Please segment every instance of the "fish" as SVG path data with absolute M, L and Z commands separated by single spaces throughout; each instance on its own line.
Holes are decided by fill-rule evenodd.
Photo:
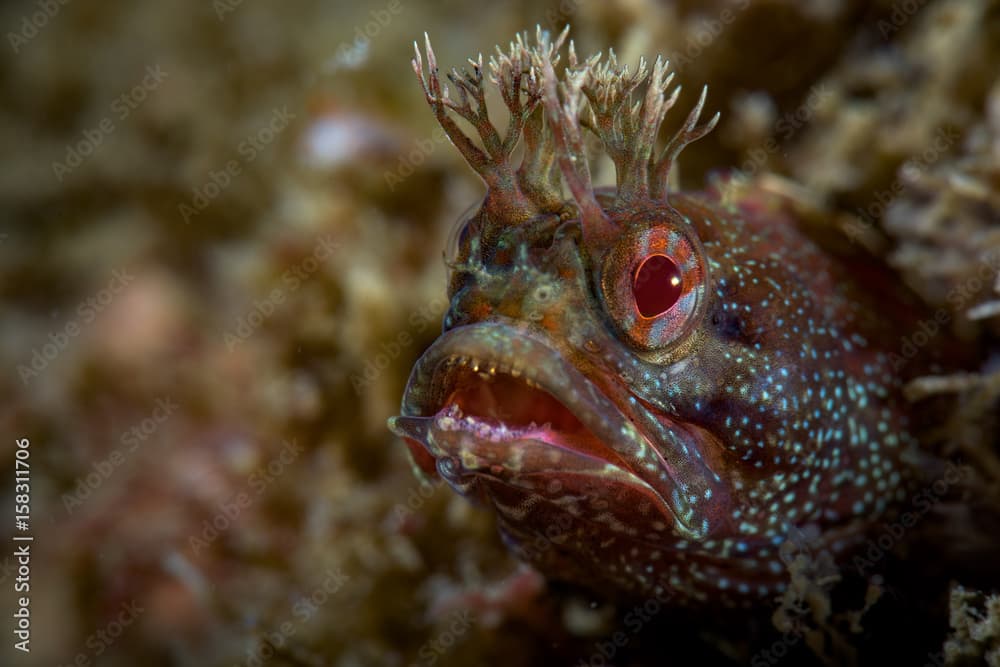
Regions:
M 721 181 L 695 192 L 678 189 L 674 166 L 682 150 L 714 129 L 720 114 L 699 125 L 708 88 L 663 148 L 657 148 L 658 132 L 680 91 L 664 58 L 629 69 L 613 53 L 579 59 L 566 29 L 555 37 L 539 28 L 533 43 L 522 33 L 484 63 L 482 55 L 442 78 L 429 37 L 411 62 L 427 103 L 447 137 L 487 186 L 482 204 L 462 221 L 449 246 L 448 306 L 440 335 L 415 363 L 390 430 L 406 444 L 415 470 L 492 510 L 505 547 L 548 577 L 627 595 L 668 596 L 679 603 L 753 604 L 787 590 L 789 552 L 808 548 L 841 560 L 906 497 L 915 475 L 907 456 L 917 445 L 900 367 L 897 310 L 875 270 L 828 251 L 798 224 L 794 209 L 751 185 L 741 189 Z M 593 136 L 615 167 L 615 185 L 596 187 L 591 172 Z M 488 83 L 497 88 L 511 118 L 504 134 L 490 119 L 485 96 Z M 458 125 L 465 120 L 479 141 Z

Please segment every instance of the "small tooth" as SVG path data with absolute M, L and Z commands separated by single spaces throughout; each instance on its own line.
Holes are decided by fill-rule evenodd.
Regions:
M 509 373 L 512 377 L 516 378 L 520 377 L 522 371 L 518 368 L 512 368 Z

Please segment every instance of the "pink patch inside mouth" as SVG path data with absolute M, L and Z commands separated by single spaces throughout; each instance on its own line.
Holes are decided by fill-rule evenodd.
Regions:
M 465 365 L 452 370 L 443 380 L 451 387 L 448 397 L 434 418 L 436 427 L 444 431 L 459 431 L 473 435 L 484 447 L 511 442 L 529 440 L 545 443 L 556 448 L 628 468 L 619 455 L 597 437 L 561 402 L 548 392 L 523 380 L 501 372 L 492 373 L 478 372 Z M 433 458 L 416 442 L 408 442 L 411 450 L 420 449 L 420 453 L 415 453 L 415 461 L 430 474 L 434 468 Z

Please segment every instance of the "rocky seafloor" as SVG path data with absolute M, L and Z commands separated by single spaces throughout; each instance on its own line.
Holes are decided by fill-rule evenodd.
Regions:
M 869 664 L 1000 664 L 1000 564 L 989 558 L 1000 540 L 1000 435 L 1000 3 L 983 0 L 766 0 L 474 3 L 205 1 L 88 3 L 55 0 L 5 3 L 3 9 L 0 205 L 0 413 L 5 507 L 14 509 L 15 451 L 31 440 L 31 654 L 5 631 L 0 663 L 13 665 L 452 665 Z M 443 63 L 457 63 L 538 24 L 556 30 L 568 22 L 583 53 L 614 47 L 624 61 L 663 52 L 686 85 L 679 108 L 689 107 L 702 83 L 710 84 L 709 108 L 722 111 L 720 128 L 684 153 L 681 182 L 692 188 L 725 171 L 793 197 L 835 233 L 877 255 L 924 299 L 943 329 L 976 358 L 968 372 L 920 379 L 909 391 L 958 400 L 925 442 L 929 455 L 966 464 L 974 473 L 888 554 L 863 606 L 829 598 L 799 563 L 788 596 L 753 614 L 727 616 L 658 609 L 640 624 L 622 623 L 635 608 L 536 579 L 505 553 L 488 515 L 443 488 L 421 486 L 385 422 L 396 411 L 409 367 L 438 333 L 446 301 L 442 250 L 455 220 L 482 196 L 482 186 L 435 129 L 408 64 L 414 39 L 427 30 Z M 0 572 L 8 627 L 16 606 L 17 560 L 5 553 Z M 5 544 L 17 533 L 12 518 L 3 522 Z

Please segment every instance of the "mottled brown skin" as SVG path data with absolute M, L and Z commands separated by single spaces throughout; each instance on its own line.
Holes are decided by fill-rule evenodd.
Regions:
M 389 425 L 408 442 L 417 467 L 493 508 L 508 547 L 547 574 L 605 590 L 674 597 L 679 601 L 736 604 L 770 597 L 785 587 L 787 551 L 809 535 L 810 549 L 843 557 L 871 526 L 905 498 L 910 475 L 903 456 L 914 444 L 893 356 L 898 353 L 899 323 L 887 318 L 864 275 L 837 260 L 800 232 L 781 199 L 743 187 L 737 205 L 723 205 L 720 191 L 655 195 L 620 187 L 596 192 L 591 203 L 578 198 L 513 224 L 497 218 L 497 205 L 485 206 L 463 226 L 453 263 L 444 333 L 414 367 L 400 413 Z M 650 319 L 637 314 L 633 284 L 641 261 L 652 253 L 668 255 L 682 270 L 681 297 L 667 312 Z M 549 92 L 545 106 L 555 122 L 555 92 Z M 579 175 L 562 165 L 567 181 Z

